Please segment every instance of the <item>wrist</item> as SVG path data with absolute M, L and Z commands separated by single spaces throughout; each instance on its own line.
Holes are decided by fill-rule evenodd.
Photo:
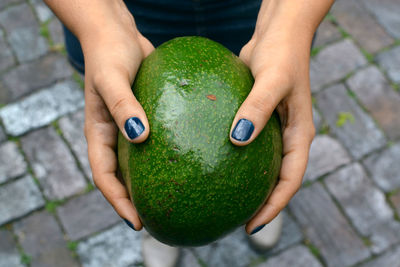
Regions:
M 333 2 L 333 0 L 327 0 L 323 1 L 317 0 L 299 0 L 295 1 L 289 0 L 264 0 L 262 4 L 259 12 L 253 39 L 259 40 L 264 39 L 274 39 L 275 42 L 293 42 L 310 48 L 313 36 L 320 22 L 326 14 Z

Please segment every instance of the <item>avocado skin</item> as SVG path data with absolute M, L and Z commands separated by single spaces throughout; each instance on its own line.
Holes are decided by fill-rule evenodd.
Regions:
M 264 129 L 252 143 L 244 147 L 233 146 L 229 139 L 230 128 L 236 112 L 252 88 L 254 80 L 248 67 L 236 56 L 222 45 L 202 37 L 179 37 L 162 44 L 143 61 L 132 88 L 134 94 L 145 110 L 150 124 L 150 136 L 143 144 L 130 144 L 119 132 L 118 143 L 118 158 L 121 171 L 132 200 L 147 231 L 159 241 L 172 246 L 201 246 L 217 240 L 247 222 L 261 207 L 276 184 L 281 165 L 282 153 L 282 138 L 280 122 L 275 111 Z

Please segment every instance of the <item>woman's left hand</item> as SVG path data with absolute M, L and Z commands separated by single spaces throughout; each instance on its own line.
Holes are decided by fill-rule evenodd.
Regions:
M 230 138 L 232 143 L 239 146 L 246 145 L 254 140 L 266 124 L 275 108 L 280 116 L 283 133 L 283 160 L 278 183 L 266 203 L 252 219 L 246 224 L 246 230 L 249 234 L 257 227 L 269 223 L 287 205 L 289 201 L 301 186 L 308 159 L 309 148 L 315 134 L 312 116 L 312 107 L 309 78 L 309 63 L 311 40 L 307 40 L 308 36 L 291 36 L 279 31 L 269 32 L 261 37 L 255 35 L 241 50 L 240 57 L 250 68 L 255 79 L 254 85 L 250 93 L 239 109 L 233 121 Z M 254 126 L 254 130 L 248 134 L 249 138 L 245 140 L 239 136 L 232 133 L 238 121 L 243 118 L 250 121 Z M 246 127 L 242 130 L 246 131 Z

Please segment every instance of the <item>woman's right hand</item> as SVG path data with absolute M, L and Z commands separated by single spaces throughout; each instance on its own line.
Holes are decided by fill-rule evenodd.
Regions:
M 137 30 L 134 20 L 125 5 L 117 2 L 109 9 L 98 15 L 108 18 L 94 31 L 79 37 L 84 52 L 85 68 L 85 135 L 87 140 L 89 159 L 95 184 L 121 217 L 131 222 L 136 230 L 140 230 L 143 226 L 131 201 L 127 191 L 116 175 L 118 165 L 116 152 L 118 129 L 122 132 L 125 138 L 131 142 L 136 143 L 143 142 L 148 136 L 150 130 L 146 115 L 142 107 L 131 91 L 131 85 L 138 69 L 143 59 L 154 50 L 153 45 L 144 37 Z

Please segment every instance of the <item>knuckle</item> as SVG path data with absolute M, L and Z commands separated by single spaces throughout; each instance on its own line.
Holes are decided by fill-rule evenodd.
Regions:
M 117 99 L 110 105 L 109 110 L 111 114 L 114 119 L 118 118 L 119 115 L 123 109 L 123 107 L 127 105 L 128 100 L 125 98 L 121 97 Z

